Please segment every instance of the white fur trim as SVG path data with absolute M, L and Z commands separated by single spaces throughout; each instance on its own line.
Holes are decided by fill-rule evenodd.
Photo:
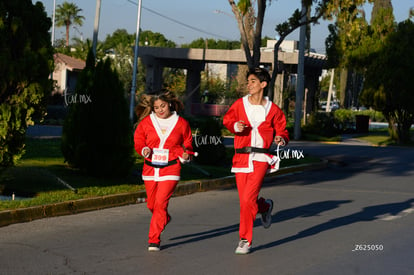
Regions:
M 249 173 L 253 172 L 253 169 L 249 167 L 245 168 L 238 168 L 232 167 L 231 172 L 234 173 Z
M 159 177 L 151 176 L 142 176 L 142 178 L 145 182 L 145 180 L 158 181 L 174 180 L 178 181 L 180 180 L 180 176 L 168 175 L 166 176 L 160 176 L 162 177 L 158 176 Z
M 157 120 L 156 114 L 153 111 L 150 115 L 151 120 L 159 138 L 160 138 L 160 141 L 159 148 L 163 148 L 164 145 L 170 134 L 175 127 L 178 121 L 179 116 L 178 116 L 176 112 L 174 111 L 172 114 L 171 128 L 170 126 L 167 131 L 164 135 L 163 135 L 159 124 Z

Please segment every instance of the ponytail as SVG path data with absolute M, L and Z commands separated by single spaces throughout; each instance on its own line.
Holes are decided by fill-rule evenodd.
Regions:
M 152 109 L 152 98 L 150 95 L 146 94 L 142 94 L 138 103 L 135 108 L 135 112 L 137 116 L 138 120 L 137 123 L 141 122 L 145 117 L 151 113 Z

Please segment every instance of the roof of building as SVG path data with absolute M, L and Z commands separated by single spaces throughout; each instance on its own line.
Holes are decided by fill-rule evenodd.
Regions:
M 64 63 L 68 69 L 72 71 L 75 70 L 83 70 L 85 66 L 86 62 L 82 60 L 74 58 L 64 54 L 60 53 L 55 53 L 54 56 L 55 63 Z

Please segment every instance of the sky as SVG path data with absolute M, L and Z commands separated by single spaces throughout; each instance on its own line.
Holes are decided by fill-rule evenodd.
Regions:
M 142 0 L 142 5 L 140 25 L 140 30 L 148 30 L 161 33 L 168 39 L 174 42 L 178 45 L 190 42 L 199 38 L 211 38 L 219 40 L 239 40 L 240 35 L 236 20 L 232 14 L 228 0 Z M 117 29 L 126 29 L 129 33 L 134 34 L 137 28 L 138 0 L 101 0 L 100 20 L 98 40 L 102 41 Z M 275 26 L 287 20 L 295 9 L 300 9 L 301 0 L 273 0 L 266 10 L 262 36 L 276 38 Z M 85 17 L 83 25 L 70 28 L 70 38 L 76 37 L 85 39 L 89 37 L 92 41 L 96 8 L 96 0 L 67 0 L 68 2 L 74 3 L 82 10 L 79 14 Z M 317 25 L 311 25 L 311 47 L 319 53 L 325 53 L 325 39 L 329 34 L 328 29 L 329 21 L 322 21 Z M 408 18 L 409 9 L 414 7 L 414 0 L 392 0 L 395 18 L 398 23 Z M 38 1 L 44 4 L 48 16 L 52 17 L 54 1 L 56 1 L 56 6 L 63 4 L 64 0 L 32 0 L 33 4 Z M 65 27 L 55 27 L 55 39 L 65 38 Z M 297 30 L 288 36 L 285 40 L 299 40 L 299 31 Z M 368 5 L 364 8 L 368 17 L 371 12 L 372 6 Z

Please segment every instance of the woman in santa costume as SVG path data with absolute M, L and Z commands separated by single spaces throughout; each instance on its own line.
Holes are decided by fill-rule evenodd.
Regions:
M 256 217 L 257 213 L 260 213 L 263 226 L 267 229 L 271 224 L 271 214 L 273 207 L 273 201 L 270 199 L 258 198 L 264 177 L 266 173 L 276 171 L 279 167 L 279 160 L 276 156 L 269 154 L 269 149 L 274 141 L 278 146 L 283 146 L 287 144 L 289 140 L 288 132 L 286 129 L 286 120 L 283 111 L 275 104 L 270 101 L 264 94 L 270 81 L 270 75 L 264 68 L 257 68 L 248 71 L 247 76 L 247 84 L 248 94 L 235 102 L 224 116 L 223 121 L 224 126 L 230 131 L 235 134 L 234 141 L 235 154 L 233 158 L 233 163 L 231 171 L 235 173 L 240 203 L 239 243 L 235 251 L 236 254 L 246 254 L 250 252 L 252 242 L 253 230 L 253 223 Z
M 152 215 L 149 232 L 149 251 L 160 251 L 160 236 L 166 225 L 170 222 L 171 218 L 168 212 L 168 206 L 170 197 L 171 197 L 180 178 L 181 163 L 188 162 L 192 153 L 192 133 L 188 122 L 176 113 L 183 109 L 183 104 L 171 93 L 167 92 L 156 96 L 143 95 L 140 102 L 136 108 L 136 112 L 140 121 L 134 134 L 135 150 L 145 158 L 142 174 L 147 194 L 147 207 L 151 211 Z

